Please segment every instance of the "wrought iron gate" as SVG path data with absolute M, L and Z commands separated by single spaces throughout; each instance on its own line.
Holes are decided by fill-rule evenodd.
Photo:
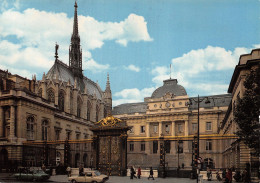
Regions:
M 121 164 L 121 154 L 120 137 L 118 136 L 100 136 L 99 139 L 99 144 L 98 167 L 101 172 L 110 175 L 120 175 L 120 174 L 121 168 L 120 170 Z

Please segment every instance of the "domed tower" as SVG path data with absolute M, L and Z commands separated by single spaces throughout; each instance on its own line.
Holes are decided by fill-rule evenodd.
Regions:
M 179 85 L 177 79 L 167 79 L 169 80 L 164 80 L 164 85 L 156 89 L 152 94 L 151 98 L 159 98 L 163 97 L 167 94 L 171 94 L 173 96 L 183 96 L 187 95 L 185 88 L 183 86 Z

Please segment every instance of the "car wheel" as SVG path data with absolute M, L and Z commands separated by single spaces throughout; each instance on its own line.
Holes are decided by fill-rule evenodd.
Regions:
M 97 181 L 92 181 L 92 183 L 97 183 Z
M 35 182 L 38 180 L 35 178 L 34 177 L 32 181 Z
M 77 181 L 76 180 L 72 180 L 71 183 L 77 183 Z

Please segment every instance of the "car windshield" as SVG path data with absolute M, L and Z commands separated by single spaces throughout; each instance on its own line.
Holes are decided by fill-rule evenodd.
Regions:
M 96 176 L 98 176 L 102 174 L 98 171 L 95 171 Z

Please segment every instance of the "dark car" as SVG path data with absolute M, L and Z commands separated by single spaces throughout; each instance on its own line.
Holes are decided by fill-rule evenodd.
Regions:
M 39 181 L 44 181 L 49 179 L 50 177 L 50 175 L 45 173 L 43 170 L 34 170 L 30 171 L 26 170 L 21 170 L 20 173 L 18 173 L 14 174 L 14 177 L 18 180 L 22 180 Z

